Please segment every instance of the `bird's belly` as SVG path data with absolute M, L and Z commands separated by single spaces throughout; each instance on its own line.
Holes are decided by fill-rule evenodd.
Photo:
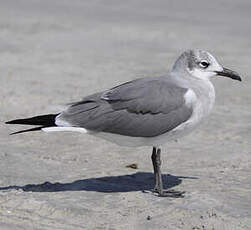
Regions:
M 175 140 L 187 134 L 192 131 L 195 126 L 191 126 L 190 124 L 186 124 L 185 126 L 181 125 L 176 128 L 178 129 L 175 129 L 166 133 L 153 137 L 138 137 L 126 136 L 117 134 L 101 132 L 95 133 L 91 132 L 90 134 L 106 140 L 117 144 L 123 146 L 133 147 L 148 146 L 159 146 L 164 144 L 168 142 L 169 141 Z
M 133 147 L 146 146 L 159 146 L 164 144 L 168 142 L 169 141 L 175 140 L 187 134 L 193 130 L 197 125 L 197 121 L 193 122 L 186 122 L 180 125 L 171 131 L 165 133 L 154 137 L 134 137 L 121 135 L 117 134 L 101 132 L 95 133 L 89 133 L 93 135 L 109 141 L 117 144 L 123 146 Z

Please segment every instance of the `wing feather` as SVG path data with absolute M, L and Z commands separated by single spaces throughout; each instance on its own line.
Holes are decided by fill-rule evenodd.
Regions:
M 63 123 L 67 122 L 70 125 L 76 127 L 82 127 L 94 131 L 99 131 L 113 133 L 122 135 L 142 137 L 153 137 L 168 132 L 189 119 L 192 113 L 192 106 L 186 105 L 185 96 L 188 89 L 181 88 L 169 82 L 165 78 L 144 78 L 125 83 L 109 90 L 86 97 L 81 101 L 73 104 L 66 110 L 59 114 L 56 119 L 56 123 Z

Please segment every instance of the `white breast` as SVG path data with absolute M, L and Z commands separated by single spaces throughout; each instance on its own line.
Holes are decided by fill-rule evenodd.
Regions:
M 195 129 L 210 113 L 212 110 L 215 100 L 215 92 L 214 87 L 210 81 L 203 81 L 203 84 L 195 86 L 196 91 L 195 89 L 191 89 L 185 94 L 186 104 L 193 107 L 193 112 L 189 120 L 188 120 L 171 131 L 169 135 L 170 139 L 175 139 L 183 136 L 189 133 Z

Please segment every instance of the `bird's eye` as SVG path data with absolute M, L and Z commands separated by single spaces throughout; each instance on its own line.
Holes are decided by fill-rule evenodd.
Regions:
M 199 63 L 200 67 L 205 68 L 207 68 L 209 66 L 209 62 L 205 60 L 203 60 Z

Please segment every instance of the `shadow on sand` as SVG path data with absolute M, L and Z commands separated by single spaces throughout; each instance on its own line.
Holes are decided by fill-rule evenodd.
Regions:
M 154 178 L 152 173 L 142 172 L 138 172 L 133 174 L 128 175 L 116 176 L 111 176 L 78 180 L 68 183 L 63 183 L 55 182 L 57 183 L 46 182 L 39 184 L 29 184 L 22 186 L 18 186 L 14 185 L 5 187 L 0 187 L 0 190 L 19 189 L 28 192 L 51 192 L 74 191 L 92 191 L 109 193 L 118 192 L 125 192 L 151 190 L 154 186 Z M 162 176 L 164 186 L 165 184 L 164 188 L 168 189 L 178 185 L 182 183 L 182 179 L 199 179 L 195 177 L 176 176 L 168 174 Z

